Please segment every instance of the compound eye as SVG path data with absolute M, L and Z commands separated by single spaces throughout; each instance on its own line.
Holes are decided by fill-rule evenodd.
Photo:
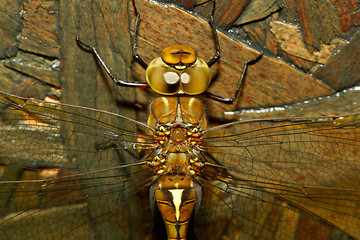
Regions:
M 180 72 L 171 67 L 164 63 L 160 57 L 158 57 L 151 62 L 146 70 L 146 79 L 150 87 L 156 92 L 160 94 L 168 95 L 172 95 L 177 93 L 180 89 L 180 84 L 181 86 L 180 79 L 181 77 Z
M 206 62 L 201 59 L 196 57 L 196 53 L 192 48 L 180 45 L 168 47 L 162 51 L 161 56 L 153 60 L 148 66 L 146 70 L 146 80 L 150 87 L 157 93 L 165 95 L 173 95 L 179 93 L 183 93 L 193 95 L 201 94 L 207 90 L 211 80 L 211 76 L 209 67 Z
M 208 89 L 211 79 L 211 75 L 210 70 L 206 62 L 199 58 L 198 58 L 194 64 L 181 72 L 181 88 L 183 92 L 187 94 L 192 95 L 200 94 L 204 92 Z

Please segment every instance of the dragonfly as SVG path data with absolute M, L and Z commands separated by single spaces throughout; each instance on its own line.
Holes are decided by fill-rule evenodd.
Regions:
M 0 183 L 0 230 L 3 239 L 164 239 L 162 220 L 154 220 L 155 206 L 150 204 L 155 179 L 154 175 L 161 175 L 161 160 L 155 161 L 166 144 L 166 132 L 170 130 L 172 135 L 185 137 L 176 128 L 163 125 L 158 128 L 109 112 L 88 108 L 22 98 L 1 92 L 0 101 L 2 121 L 0 126 L 2 179 Z M 197 197 L 198 202 L 189 231 L 188 239 L 251 239 L 259 237 L 265 239 L 294 239 L 298 236 L 315 239 L 344 238 L 359 239 L 359 149 L 360 113 L 349 116 L 290 120 L 269 119 L 233 122 L 215 127 L 201 128 L 191 124 L 187 129 L 185 141 L 191 139 L 190 148 L 206 161 L 199 162 L 194 159 L 186 168 L 191 168 L 185 180 L 193 179 L 197 189 L 201 189 L 201 197 Z M 169 104 L 176 108 L 180 103 L 182 116 L 197 123 L 204 117 L 203 112 L 196 111 L 190 103 L 200 106 L 202 101 L 191 98 L 168 97 L 156 99 L 151 106 L 152 112 Z M 108 124 L 110 119 L 122 123 L 116 126 Z M 176 111 L 165 117 L 176 119 Z
M 0 138 L 1 142 L 0 157 L 1 170 L 0 193 L 0 232 L 3 239 L 235 239 L 295 239 L 301 237 L 305 239 L 360 239 L 359 224 L 360 177 L 359 170 L 360 140 L 359 136 L 360 114 L 317 118 L 271 119 L 232 122 L 217 126 L 208 127 L 201 98 L 196 97 L 201 93 L 217 101 L 230 102 L 237 97 L 225 98 L 206 92 L 209 78 L 206 69 L 217 61 L 220 51 L 207 63 L 198 59 L 192 49 L 179 46 L 164 49 L 161 60 L 166 61 L 164 66 L 158 58 L 148 65 L 136 54 L 136 38 L 134 33 L 133 55 L 147 70 L 147 83 L 128 83 L 114 78 L 99 55 L 96 49 L 78 40 L 79 45 L 90 49 L 95 55 L 113 80 L 119 85 L 127 87 L 149 87 L 162 95 L 154 100 L 149 107 L 149 118 L 146 124 L 118 114 L 95 109 L 30 99 L 0 92 Z M 193 76 L 206 82 L 186 85 Z M 244 68 L 259 59 L 259 57 L 246 63 Z M 163 76 L 163 82 L 151 81 Z M 237 85 L 239 89 L 246 70 Z M 139 22 L 137 13 L 136 30 Z M 213 27 L 216 44 L 216 32 Z

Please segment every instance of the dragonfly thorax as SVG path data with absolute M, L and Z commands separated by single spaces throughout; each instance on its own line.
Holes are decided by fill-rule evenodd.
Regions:
M 151 104 L 150 109 L 150 114 L 148 120 L 148 125 L 155 127 L 159 132 L 163 131 L 164 133 L 174 127 L 178 126 L 182 126 L 187 128 L 189 132 L 195 132 L 201 129 L 205 129 L 207 125 L 203 104 L 201 100 L 195 97 L 186 97 L 170 96 L 168 97 L 159 97 L 155 99 Z
M 150 154 L 154 157 L 150 161 L 150 165 L 154 173 L 159 175 L 170 174 L 175 174 L 194 175 L 202 171 L 201 159 L 197 157 L 198 147 L 201 143 L 202 134 L 200 130 L 206 127 L 206 121 L 203 107 L 201 101 L 193 97 L 159 97 L 154 100 L 150 107 L 150 115 L 148 120 L 148 124 L 156 127 L 157 131 L 155 137 L 157 144 L 157 151 Z

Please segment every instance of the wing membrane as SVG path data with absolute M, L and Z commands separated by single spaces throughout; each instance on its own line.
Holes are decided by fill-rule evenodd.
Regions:
M 0 231 L 7 239 L 145 239 L 151 231 L 153 220 L 149 203 L 147 187 L 153 176 L 143 159 L 144 149 L 156 149 L 157 145 L 153 134 L 154 128 L 123 116 L 103 111 L 68 105 L 37 101 L 0 93 L 0 169 L 1 173 L 0 188 Z M 276 120 L 259 120 L 235 122 L 203 130 L 202 145 L 197 147 L 207 160 L 206 167 L 197 180 L 203 185 L 203 195 L 201 205 L 195 219 L 196 231 L 199 239 L 295 239 L 301 236 L 305 239 L 359 239 L 360 193 L 359 161 L 360 147 L 359 137 L 360 118 L 359 113 L 339 118 Z
M 132 231 L 133 227 L 128 222 L 143 224 L 138 218 L 146 220 L 151 214 L 146 214 L 149 204 L 144 209 L 140 194 L 134 194 L 139 188 L 139 184 L 149 178 L 152 174 L 141 158 L 141 150 L 155 147 L 151 133 L 153 129 L 146 125 L 122 116 L 102 111 L 68 105 L 45 102 L 22 98 L 0 92 L 1 123 L 0 128 L 0 164 L 3 174 L 0 183 L 0 231 L 6 239 L 39 239 L 39 232 L 43 239 L 110 239 L 121 236 L 125 240 L 135 236 L 142 237 L 142 233 Z M 145 221 L 143 228 L 151 230 Z M 128 201 L 132 201 L 132 207 L 127 206 Z
M 251 237 L 256 236 L 268 237 L 275 236 L 281 239 L 291 239 L 297 237 L 300 231 L 302 236 L 315 239 L 313 234 L 306 226 L 306 222 L 315 222 L 319 227 L 323 227 L 324 231 L 317 231 L 319 239 L 325 239 L 336 236 L 360 238 L 360 161 L 360 114 L 356 114 L 338 118 L 278 120 L 258 120 L 243 122 L 236 122 L 204 130 L 205 137 L 203 141 L 202 151 L 211 156 L 206 159 L 212 159 L 214 163 L 229 172 L 229 176 L 225 183 L 221 183 L 218 187 L 227 193 L 220 197 L 213 192 L 208 194 L 214 199 L 214 205 L 209 205 L 208 209 L 218 209 L 215 213 L 206 209 L 203 214 L 204 219 L 222 215 L 224 219 L 229 218 L 237 220 L 227 224 L 234 227 L 226 233 L 231 239 L 235 236 Z M 215 200 L 222 198 L 222 203 Z

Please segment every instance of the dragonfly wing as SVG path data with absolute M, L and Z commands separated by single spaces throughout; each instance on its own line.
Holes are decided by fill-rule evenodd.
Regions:
M 25 99 L 0 92 L 0 165 L 1 169 L 0 190 L 0 232 L 7 239 L 143 239 L 151 230 L 151 215 L 147 193 L 141 190 L 139 186 L 150 178 L 152 174 L 141 158 L 144 149 L 150 149 L 154 146 L 151 134 L 153 128 L 122 116 L 103 111 L 67 105 Z M 145 231 L 138 231 L 139 226 Z
M 315 239 L 329 239 L 333 237 L 355 238 L 360 240 L 360 161 L 360 114 L 337 118 L 331 118 L 300 120 L 296 119 L 290 121 L 264 120 L 232 123 L 205 130 L 202 149 L 207 156 L 207 160 L 222 167 L 223 171 L 227 171 L 228 175 L 212 183 L 217 187 L 205 191 L 211 200 L 203 201 L 204 211 L 198 215 L 203 219 L 211 219 L 219 224 L 225 225 L 223 234 L 231 239 L 260 237 L 266 238 L 293 239 L 300 235 Z M 229 219 L 222 223 L 220 219 Z

